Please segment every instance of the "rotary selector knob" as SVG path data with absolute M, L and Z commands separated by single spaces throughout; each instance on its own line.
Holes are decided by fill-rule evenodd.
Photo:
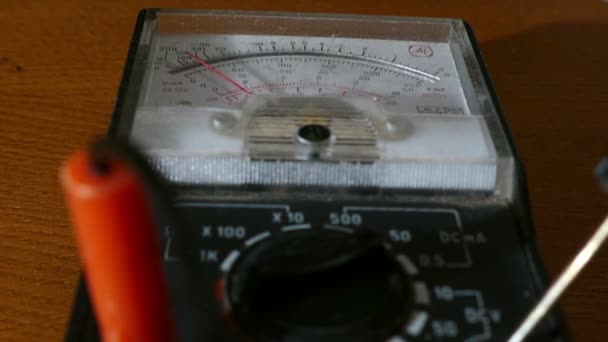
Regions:
M 368 230 L 359 229 L 351 234 L 324 229 L 312 229 L 279 234 L 277 237 L 267 238 L 239 252 L 237 257 L 225 271 L 221 283 L 221 298 L 225 311 L 243 334 L 257 341 L 383 341 L 403 331 L 416 306 L 416 289 L 402 261 L 404 255 L 396 256 L 378 235 Z

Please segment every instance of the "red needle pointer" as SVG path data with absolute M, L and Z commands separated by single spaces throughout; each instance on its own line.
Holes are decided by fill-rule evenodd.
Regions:
M 189 51 L 185 51 L 191 58 L 202 66 L 214 73 L 243 92 L 247 94 L 253 94 L 252 92 L 235 81 L 230 78 L 226 75 L 210 64 L 201 59 L 197 56 Z

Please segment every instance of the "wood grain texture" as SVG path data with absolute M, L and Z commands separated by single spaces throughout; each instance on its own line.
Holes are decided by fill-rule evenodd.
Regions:
M 471 23 L 476 32 L 515 137 L 526 165 L 539 244 L 550 273 L 555 275 L 590 233 L 608 208 L 606 196 L 599 192 L 591 171 L 608 146 L 608 4 L 599 0 L 587 1 L 452 1 L 338 1 L 294 0 L 286 2 L 260 1 L 148 1 L 114 0 L 87 2 L 73 0 L 49 1 L 1 0 L 0 8 L 0 341 L 56 341 L 62 338 L 71 303 L 79 269 L 76 252 L 57 181 L 58 166 L 64 157 L 96 135 L 102 134 L 108 123 L 137 11 L 143 7 L 173 7 L 223 9 L 306 11 L 464 18 Z M 604 341 L 608 324 L 608 251 L 604 249 L 562 301 L 573 336 L 579 341 Z

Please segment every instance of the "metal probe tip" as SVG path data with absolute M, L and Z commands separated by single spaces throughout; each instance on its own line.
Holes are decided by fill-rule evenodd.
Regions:
M 567 288 L 576 278 L 603 244 L 608 236 L 608 217 L 606 217 L 603 222 L 572 261 L 560 275 L 538 303 L 508 340 L 510 342 L 518 342 L 523 341 L 558 300 Z

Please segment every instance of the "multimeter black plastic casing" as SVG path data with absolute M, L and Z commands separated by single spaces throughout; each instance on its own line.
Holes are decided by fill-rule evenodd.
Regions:
M 175 208 L 184 226 L 180 230 L 187 255 L 194 254 L 201 250 L 215 250 L 220 261 L 232 251 L 239 249 L 243 243 L 217 239 L 205 241 L 186 237 L 200 235 L 200 217 L 205 217 L 204 225 L 237 227 L 234 216 L 251 223 L 248 235 L 269 231 L 282 231 L 286 222 L 272 223 L 272 213 L 252 209 L 248 204 L 284 207 L 291 211 L 304 213 L 313 226 L 321 226 L 327 216 L 348 211 L 362 215 L 365 225 L 393 243 L 396 253 L 403 253 L 413 260 L 423 284 L 429 297 L 429 302 L 415 309 L 425 315 L 425 326 L 413 334 L 406 329 L 395 336 L 409 340 L 433 340 L 502 341 L 506 339 L 548 286 L 548 280 L 536 247 L 528 202 L 524 171 L 508 129 L 507 139 L 514 156 L 516 173 L 513 200 L 509 202 L 498 200 L 482 192 L 467 193 L 420 191 L 404 192 L 365 190 L 340 191 L 338 196 L 330 189 L 315 189 L 316 194 L 309 194 L 306 188 L 294 189 L 277 196 L 265 196 L 265 187 L 249 188 L 245 192 L 238 189 L 193 187 L 180 189 Z M 201 272 L 194 277 L 198 291 L 194 300 L 201 308 L 202 321 L 189 327 L 198 332 L 183 337 L 187 340 L 198 335 L 206 341 L 240 340 L 239 336 L 225 327 L 218 311 L 221 305 L 213 295 L 215 283 L 223 276 L 219 267 L 201 264 Z M 128 134 L 138 95 L 128 86 L 142 77 L 143 70 L 135 65 L 137 54 L 147 53 L 139 47 L 139 39 L 146 19 L 155 15 L 155 8 L 140 11 L 129 51 L 108 136 L 123 137 Z M 84 278 L 81 278 L 65 339 L 69 341 L 95 341 L 100 339 Z M 555 308 L 529 339 L 536 341 L 569 341 L 568 333 L 561 313 Z M 400 236 L 394 236 L 393 229 L 404 219 L 414 237 L 410 244 L 399 245 Z M 481 70 L 503 127 L 507 125 L 484 64 L 480 62 Z M 471 248 L 463 254 L 450 243 L 450 239 L 470 239 Z M 464 23 L 478 60 L 482 61 L 480 50 L 470 26 Z M 447 268 L 446 264 L 467 262 L 471 256 L 476 260 L 475 266 Z M 447 257 L 434 258 L 445 248 Z M 390 214 L 395 212 L 400 212 L 398 218 Z M 375 211 L 382 214 L 368 214 Z

